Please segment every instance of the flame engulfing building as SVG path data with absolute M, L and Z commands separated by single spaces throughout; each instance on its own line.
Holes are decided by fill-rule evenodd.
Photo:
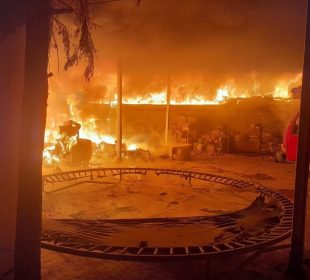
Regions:
M 291 96 L 291 89 L 300 86 L 305 17 L 301 16 L 305 8 L 306 1 L 299 1 L 293 4 L 289 1 L 278 1 L 271 3 L 259 3 L 241 1 L 237 3 L 210 1 L 146 1 L 138 7 L 130 3 L 114 3 L 91 9 L 93 21 L 101 27 L 93 30 L 95 46 L 99 50 L 96 55 L 95 75 L 89 83 L 85 83 L 81 77 L 83 63 L 67 72 L 61 71 L 57 73 L 58 64 L 62 65 L 65 60 L 63 53 L 52 49 L 51 54 L 50 69 L 55 75 L 49 79 L 50 89 L 46 135 L 46 143 L 55 141 L 59 125 L 70 119 L 81 124 L 80 135 L 98 145 L 103 142 L 115 145 L 116 134 L 117 74 L 117 61 L 122 62 L 123 74 L 124 136 L 126 146 L 137 145 L 144 148 L 160 146 L 166 141 L 162 135 L 165 123 L 165 106 L 167 102 L 167 75 L 171 75 L 171 95 L 168 100 L 171 105 L 170 133 L 169 138 L 171 142 L 184 140 L 178 138 L 185 138 L 199 145 L 204 135 L 225 126 L 237 141 L 240 149 L 258 150 L 258 144 L 253 144 L 252 148 L 239 144 L 251 134 L 251 126 L 263 126 L 264 134 L 281 134 L 285 124 L 294 113 L 297 102 L 288 100 Z M 62 37 L 55 34 L 55 39 L 60 49 Z M 262 117 L 262 111 L 269 111 L 269 117 Z M 190 125 L 189 135 L 182 129 Z M 275 98 L 273 105 L 271 97 Z M 264 95 L 265 99 L 258 98 Z

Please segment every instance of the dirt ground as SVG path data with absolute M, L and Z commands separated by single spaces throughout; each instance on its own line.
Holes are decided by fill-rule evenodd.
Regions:
M 128 176 L 123 183 L 116 185 L 83 185 L 53 193 L 43 195 L 43 218 L 79 218 L 83 219 L 110 218 L 172 217 L 180 216 L 211 215 L 238 210 L 248 206 L 256 196 L 251 192 L 241 192 L 210 183 L 207 188 L 200 187 L 199 183 L 194 182 L 193 187 L 189 188 L 184 180 L 162 176 L 157 177 Z M 105 260 L 100 260 L 57 253 L 42 249 L 42 279 L 70 279 L 74 280 L 81 279 L 125 279 L 204 279 L 207 273 L 210 279 L 286 279 L 285 273 L 287 266 L 289 250 L 274 251 L 261 255 L 241 270 L 236 270 L 237 266 L 250 255 L 243 255 L 212 260 L 208 265 L 204 261 L 169 263 L 151 263 L 121 262 Z M 122 166 L 135 167 L 148 167 L 171 168 L 200 171 L 242 179 L 262 184 L 281 192 L 292 200 L 294 193 L 294 164 L 285 164 L 275 163 L 266 158 L 230 155 L 226 155 L 200 160 L 184 162 L 167 160 L 163 161 L 155 160 L 151 162 L 123 162 Z M 306 241 L 306 254 L 305 267 L 310 278 L 310 214 L 307 218 Z M 93 165 L 104 167 L 116 166 L 116 164 L 107 162 Z M 44 168 L 43 172 L 47 174 L 53 172 L 53 168 Z M 61 170 L 67 170 L 71 168 L 61 166 Z M 308 202 L 308 213 L 310 213 L 310 206 Z

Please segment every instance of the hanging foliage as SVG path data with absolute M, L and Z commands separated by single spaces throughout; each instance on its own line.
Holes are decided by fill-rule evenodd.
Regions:
M 88 82 L 94 74 L 94 63 L 96 50 L 94 44 L 92 36 L 92 31 L 97 25 L 90 20 L 89 6 L 97 4 L 105 4 L 120 1 L 118 0 L 50 0 L 50 9 L 47 11 L 45 6 L 39 4 L 43 1 L 33 0 L 0 0 L 0 44 L 2 38 L 14 30 L 16 25 L 25 23 L 28 18 L 32 17 L 39 13 L 45 13 L 47 17 L 51 15 L 50 46 L 56 48 L 58 54 L 59 46 L 58 48 L 57 37 L 61 38 L 66 58 L 63 70 L 67 70 L 71 67 L 78 64 L 80 60 L 86 60 L 86 67 L 84 71 L 84 77 Z M 71 21 L 70 28 L 68 27 L 68 23 L 63 21 L 65 13 Z M 143 0 L 136 0 L 138 6 Z
M 52 4 L 53 9 L 51 24 L 51 46 L 54 46 L 58 51 L 58 45 L 56 39 L 55 33 L 62 38 L 62 42 L 66 57 L 64 68 L 66 70 L 75 65 L 82 59 L 86 59 L 86 67 L 84 71 L 84 77 L 88 82 L 94 74 L 94 58 L 96 50 L 94 44 L 91 34 L 92 29 L 96 27 L 96 25 L 90 21 L 89 12 L 89 0 L 72 0 L 68 1 L 54 0 Z M 62 20 L 62 13 L 69 13 L 73 23 L 73 27 L 72 30 L 68 28 L 66 24 Z
M 75 65 L 82 59 L 86 59 L 86 67 L 84 71 L 84 77 L 88 82 L 94 74 L 94 59 L 96 51 L 92 37 L 92 31 L 97 25 L 90 20 L 89 7 L 96 4 L 106 4 L 112 2 L 116 2 L 121 0 L 99 0 L 95 1 L 83 0 L 52 0 L 54 11 L 51 23 L 51 32 L 52 36 L 51 40 L 52 44 L 57 50 L 58 54 L 58 46 L 56 39 L 55 32 L 61 37 L 66 57 L 64 68 L 66 70 Z M 74 16 L 72 20 L 74 24 L 73 31 L 70 32 L 66 25 L 61 20 L 61 14 L 68 13 Z M 135 4 L 139 5 L 142 0 L 137 0 Z

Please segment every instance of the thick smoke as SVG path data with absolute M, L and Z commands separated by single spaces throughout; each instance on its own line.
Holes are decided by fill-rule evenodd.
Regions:
M 124 65 L 125 73 L 135 79 L 130 83 L 134 88 L 143 85 L 143 76 L 147 82 L 157 75 L 168 69 L 177 76 L 190 75 L 204 77 L 210 83 L 220 83 L 232 78 L 236 79 L 255 71 L 257 77 L 265 90 L 273 86 L 274 80 L 287 73 L 297 73 L 301 71 L 304 41 L 306 1 L 282 0 L 265 1 L 259 0 L 254 1 L 240 0 L 213 1 L 195 0 L 144 0 L 140 6 L 136 7 L 133 1 L 122 1 L 110 5 L 106 5 L 100 10 L 96 9 L 95 20 L 101 27 L 95 32 L 95 38 L 101 57 L 107 56 L 121 59 Z
M 301 72 L 302 67 L 306 12 L 306 0 L 274 0 L 270 1 L 260 0 L 209 0 L 143 0 L 137 8 L 135 0 L 125 0 L 103 5 L 92 5 L 91 12 L 93 19 L 99 26 L 93 34 L 97 52 L 95 69 L 96 75 L 89 86 L 85 86 L 82 76 L 83 63 L 65 73 L 55 74 L 54 79 L 58 79 L 68 93 L 81 90 L 95 91 L 104 96 L 111 95 L 116 89 L 107 84 L 112 81 L 111 75 L 115 75 L 115 65 L 118 60 L 123 63 L 125 85 L 124 95 L 133 95 L 159 91 L 165 88 L 167 71 L 171 73 L 174 87 L 182 89 L 182 94 L 191 88 L 194 93 L 200 93 L 213 96 L 217 88 L 228 81 L 232 81 L 239 87 L 254 91 L 255 84 L 259 84 L 259 93 L 265 94 L 272 91 L 276 82 L 284 77 L 293 76 Z M 55 72 L 56 58 L 53 54 L 51 68 Z M 65 61 L 60 56 L 60 65 Z

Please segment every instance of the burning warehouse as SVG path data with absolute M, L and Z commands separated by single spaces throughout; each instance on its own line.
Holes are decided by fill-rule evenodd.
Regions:
M 306 206 L 309 169 L 310 127 L 309 123 L 310 59 L 309 11 L 306 0 L 296 1 L 222 1 L 80 0 L 0 1 L 0 119 L 4 133 L 0 137 L 3 152 L 0 177 L 0 279 L 30 280 L 35 279 L 200 279 L 202 270 L 206 279 L 306 279 L 309 272 L 309 212 Z
M 80 74 L 84 67 L 82 63 L 66 72 L 57 72 L 59 65 L 64 64 L 67 58 L 60 52 L 62 35 L 58 27 L 53 43 L 58 47 L 51 50 L 53 54 L 50 65 L 54 75 L 49 80 L 49 97 L 46 131 L 46 144 L 56 141 L 59 126 L 69 119 L 81 124 L 80 134 L 84 138 L 89 139 L 98 146 L 102 143 L 115 144 L 117 137 L 117 64 L 122 63 L 123 138 L 126 145 L 165 154 L 168 135 L 170 147 L 189 141 L 194 150 L 209 150 L 210 154 L 215 149 L 214 144 L 208 146 L 217 131 L 226 134 L 222 151 L 251 152 L 268 152 L 268 147 L 282 141 L 282 135 L 286 125 L 298 110 L 298 100 L 292 100 L 292 90 L 301 84 L 301 70 L 304 26 L 304 16 L 295 16 L 293 24 L 284 8 L 281 19 L 274 19 L 274 5 L 265 5 L 255 12 L 250 4 L 219 4 L 211 2 L 200 7 L 190 5 L 191 13 L 184 12 L 188 4 L 184 3 L 177 5 L 168 2 L 162 11 L 162 4 L 146 3 L 138 7 L 129 2 L 122 5 L 107 5 L 103 8 L 105 17 L 99 11 L 92 11 L 93 21 L 101 27 L 93 30 L 94 42 L 98 51 L 96 55 L 96 70 L 90 82 L 86 83 L 80 79 Z M 288 25 L 295 37 L 291 38 L 280 32 L 284 24 Z M 262 131 L 261 138 L 256 131 L 254 127 L 259 127 Z M 183 32 L 177 31 L 176 26 L 183 26 Z M 269 30 L 270 23 L 274 27 L 273 31 Z M 104 40 L 103 33 L 110 40 Z M 250 19 L 261 18 L 257 22 Z M 97 146 L 92 151 L 100 151 Z M 271 38 L 276 32 L 278 37 Z M 173 21 L 169 20 L 173 13 Z M 286 55 L 280 56 L 279 51 Z M 126 41 L 126 48 L 122 47 Z M 142 42 L 146 42 L 141 49 Z
M 149 150 L 156 156 L 163 154 L 172 147 L 189 143 L 193 154 L 208 155 L 227 153 L 241 153 L 264 154 L 273 156 L 274 146 L 282 143 L 284 130 L 291 119 L 298 111 L 299 99 L 293 98 L 289 92 L 295 90 L 291 85 L 291 90 L 288 86 L 284 97 L 278 97 L 275 92 L 267 96 L 229 97 L 229 89 L 219 89 L 215 100 L 195 99 L 186 99 L 178 103 L 173 98 L 168 105 L 166 99 L 166 94 L 154 94 L 147 97 L 138 97 L 124 100 L 122 107 L 123 119 L 122 123 L 123 129 L 123 156 L 128 151 L 139 149 Z M 93 144 L 93 158 L 116 158 L 116 147 L 117 109 L 114 101 L 102 100 L 95 102 L 80 98 L 79 102 L 73 101 L 71 94 L 66 102 L 70 111 L 63 115 L 61 122 L 71 119 L 77 120 L 80 125 L 79 134 L 82 138 L 89 139 Z M 47 119 L 52 125 L 46 129 L 46 148 L 44 152 L 44 158 L 47 164 L 51 163 L 51 158 L 58 161 L 55 152 L 51 154 L 50 152 L 55 143 L 61 138 L 58 127 L 56 125 L 56 120 L 60 121 L 59 116 L 53 114 L 53 104 L 50 109 L 51 120 Z M 225 91 L 225 97 L 220 100 L 219 94 Z M 165 135 L 160 131 L 167 131 L 168 143 Z

